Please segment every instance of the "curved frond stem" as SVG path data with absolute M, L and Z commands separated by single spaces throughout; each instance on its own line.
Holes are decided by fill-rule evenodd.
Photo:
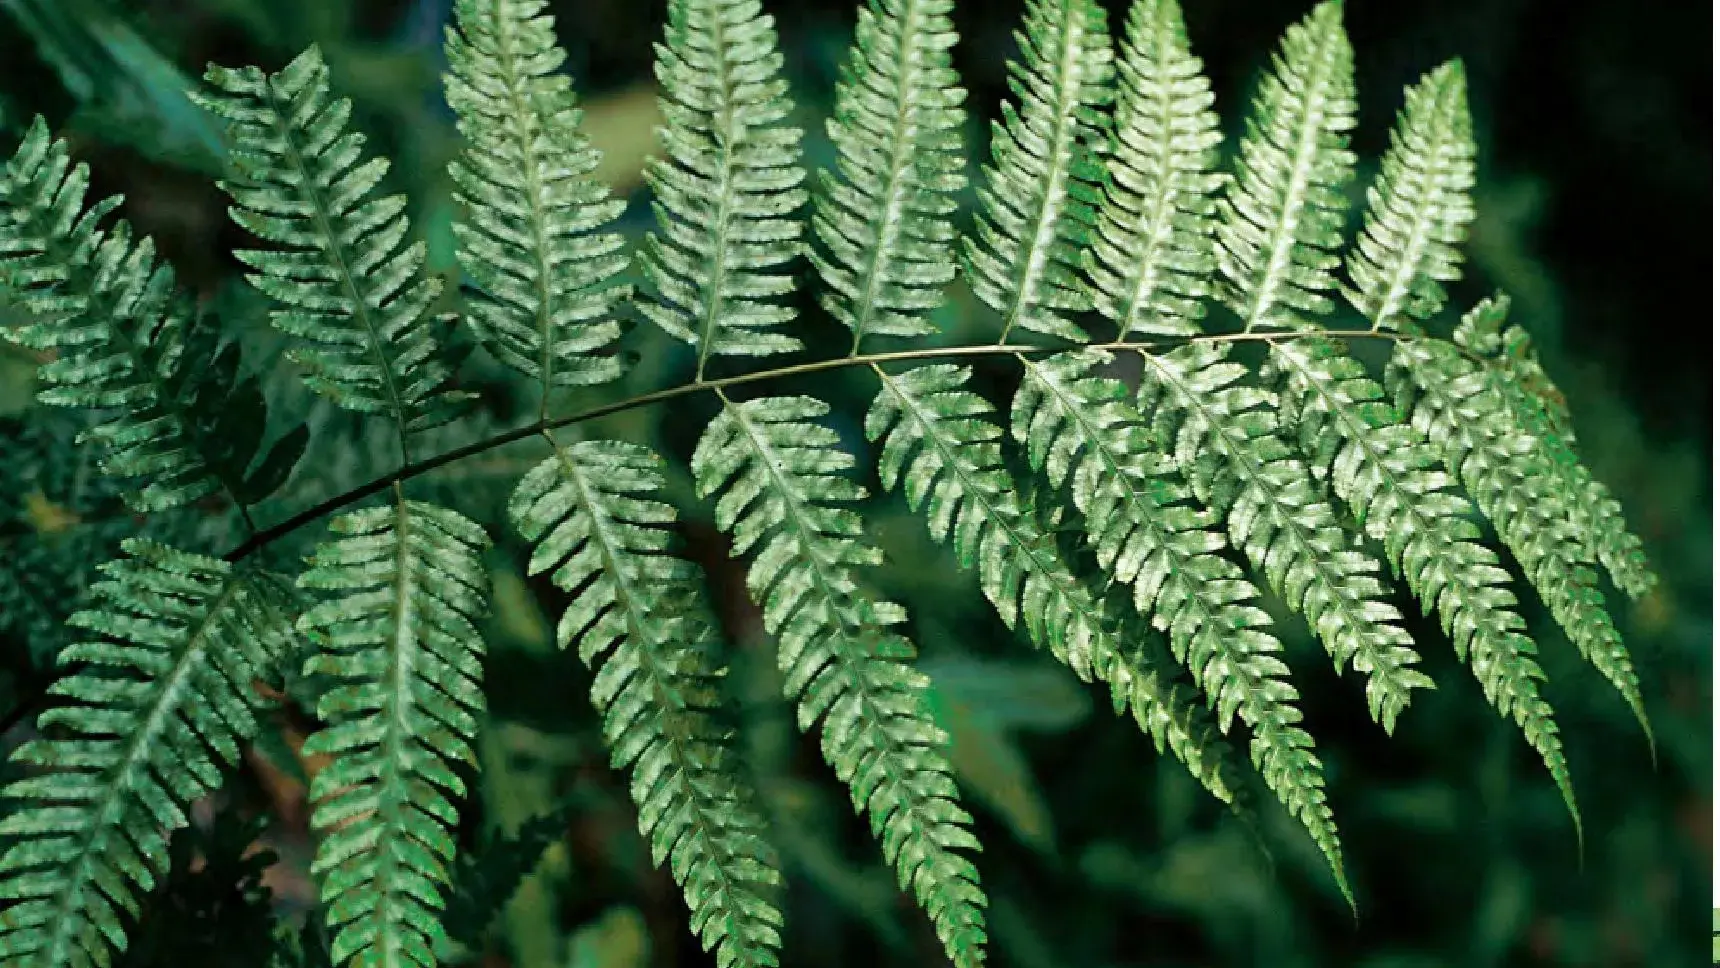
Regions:
M 943 359 L 1059 352 L 1063 348 L 1016 344 L 979 344 L 892 351 L 824 359 L 704 381 L 696 380 L 525 425 L 413 463 L 331 497 L 257 533 L 223 557 L 231 561 L 242 559 L 295 531 L 356 502 L 386 490 L 397 481 L 405 482 L 469 458 L 540 435 L 544 430 L 554 430 L 693 395 L 849 367 Z M 1189 343 L 1272 342 L 1303 334 L 1257 333 L 1236 333 L 1092 344 L 1099 350 L 1161 352 Z M 1359 331 L 1330 331 L 1331 338 L 1399 341 L 1434 339 L 1405 333 Z M 1485 364 L 1480 358 L 1458 347 L 1457 352 Z

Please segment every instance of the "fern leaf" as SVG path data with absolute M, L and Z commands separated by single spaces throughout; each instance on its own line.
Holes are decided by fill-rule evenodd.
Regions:
M 1151 646 L 1124 642 L 1124 620 L 1074 576 L 1049 539 L 1026 512 L 1005 468 L 998 443 L 1004 432 L 993 422 L 991 405 L 969 388 L 969 369 L 945 364 L 924 366 L 897 375 L 878 370 L 882 386 L 865 419 L 868 438 L 883 442 L 878 468 L 886 490 L 900 487 L 910 506 L 924 514 L 934 540 L 951 542 L 963 566 L 977 569 L 983 591 L 1007 626 L 1020 624 L 1031 640 L 1068 665 L 1084 681 L 1102 680 L 1110 687 L 1115 710 L 1131 714 L 1162 754 L 1168 749 L 1219 801 L 1234 805 L 1238 796 L 1237 771 L 1225 756 L 1227 750 L 1193 689 L 1178 681 Z
M 1247 369 L 1228 360 L 1228 346 L 1194 343 L 1162 355 L 1144 354 L 1140 412 L 1155 414 L 1160 438 L 1165 441 L 1200 499 L 1226 520 L 1231 543 L 1244 552 L 1286 602 L 1305 617 L 1339 667 L 1348 664 L 1368 677 L 1367 694 L 1371 716 L 1390 732 L 1417 688 L 1431 687 L 1432 681 L 1412 666 L 1419 659 L 1379 576 L 1380 564 L 1341 524 L 1308 467 L 1276 431 L 1275 395 L 1237 382 Z
M 667 553 L 675 511 L 657 497 L 665 485 L 658 457 L 640 446 L 612 441 L 589 441 L 562 447 L 523 478 L 510 503 L 510 514 L 523 536 L 534 545 L 530 573 L 550 572 L 557 586 L 573 595 L 556 632 L 562 646 L 577 642 L 582 660 L 596 667 L 592 691 L 617 768 L 631 766 L 641 826 L 657 863 L 668 861 L 692 911 L 692 928 L 708 951 L 715 947 L 719 966 L 776 966 L 782 915 L 774 894 L 781 882 L 773 852 L 761 835 L 765 824 L 717 714 L 723 670 L 700 598 L 698 568 Z
M 1007 342 L 1015 326 L 1074 342 L 1084 340 L 1083 331 L 1066 317 L 1089 309 L 1091 300 L 1079 275 L 1080 251 L 1089 243 L 1100 199 L 1100 156 L 1109 132 L 1108 115 L 1114 69 L 1104 9 L 1094 0 L 1028 0 L 1024 26 L 1015 34 L 1022 56 L 1008 65 L 1008 83 L 1018 105 L 1002 104 L 1003 121 L 993 123 L 991 156 L 980 192 L 975 237 L 963 239 L 964 265 L 977 298 L 1004 317 L 999 342 Z
M 1241 146 L 1237 171 L 1220 204 L 1217 259 L 1223 277 L 1218 298 L 1242 318 L 1246 329 L 1309 329 L 1307 317 L 1327 314 L 1334 305 L 1325 292 L 1335 288 L 1346 202 L 1343 190 L 1353 175 L 1355 156 L 1347 147 L 1348 131 L 1355 126 L 1353 53 L 1343 27 L 1341 0 L 1324 0 L 1302 21 L 1289 28 L 1256 97 Z
M 655 299 L 639 303 L 640 311 L 670 334 L 697 347 L 699 378 L 712 356 L 762 356 L 798 350 L 801 341 L 780 331 L 795 313 L 771 300 L 795 288 L 784 267 L 801 251 L 801 227 L 794 215 L 805 203 L 799 129 L 782 124 L 792 109 L 772 17 L 761 12 L 758 0 L 670 0 L 665 41 L 657 46 L 660 108 L 668 124 L 658 130 L 664 157 L 651 160 L 645 177 L 655 195 L 658 231 L 646 240 L 642 264 Z
M 1181 9 L 1175 0 L 1138 0 L 1130 10 L 1118 64 L 1119 82 L 1115 144 L 1110 155 L 1096 235 L 1086 258 L 1096 310 L 1119 325 L 1119 334 L 1172 335 L 1196 332 L 1214 263 L 1212 244 L 1216 206 L 1214 195 L 1225 179 L 1215 171 L 1220 137 L 1213 96 L 1199 59 L 1191 55 Z
M 1266 613 L 1252 603 L 1258 593 L 1236 565 L 1214 553 L 1223 546 L 1223 535 L 1211 529 L 1210 513 L 1191 504 L 1187 486 L 1148 450 L 1149 436 L 1120 382 L 1085 375 L 1110 355 L 1089 349 L 1030 364 L 1012 407 L 1011 432 L 1025 446 L 1030 463 L 1056 489 L 1068 487 L 1102 566 L 1131 588 L 1134 607 L 1168 633 L 1174 654 L 1188 667 L 1216 705 L 1220 730 L 1227 731 L 1238 713 L 1253 732 L 1254 757 L 1271 789 L 1309 832 L 1325 856 L 1345 896 L 1353 901 L 1343 867 L 1337 830 L 1325 798 L 1323 774 L 1294 702 L 1297 698 Z M 1290 575 L 1295 587 L 1316 586 L 1315 576 Z M 1309 597 L 1324 608 L 1332 599 L 1311 587 Z M 1312 571 L 1300 565 L 1276 568 L 1281 585 L 1287 570 Z
M 1490 703 L 1516 723 L 1551 773 L 1573 817 L 1580 820 L 1568 765 L 1550 706 L 1539 693 L 1544 676 L 1510 586 L 1510 577 L 1469 518 L 1469 503 L 1453 491 L 1451 478 L 1440 468 L 1440 456 L 1415 427 L 1409 426 L 1365 368 L 1330 340 L 1311 337 L 1275 345 L 1271 361 L 1284 375 L 1283 418 L 1321 474 L 1371 536 L 1384 544 L 1389 560 L 1428 612 L 1435 610 L 1460 659 L 1467 661 Z
M 98 409 L 103 417 L 79 438 L 101 447 L 101 470 L 128 485 L 124 498 L 135 511 L 150 512 L 182 507 L 224 488 L 241 504 L 255 503 L 281 484 L 306 443 L 303 432 L 289 434 L 267 449 L 260 448 L 265 403 L 255 380 L 238 380 L 238 347 L 218 345 L 213 325 L 193 321 L 170 267 L 157 261 L 151 240 L 135 240 L 123 220 L 104 230 L 99 224 L 120 202 L 116 196 L 84 205 L 89 176 L 84 164 L 72 165 L 64 140 L 52 140 L 39 117 L 0 176 L 0 285 L 33 320 L 5 334 L 27 347 L 56 354 L 39 368 L 45 404 Z
M 620 358 L 606 352 L 622 333 L 612 310 L 631 290 L 618 280 L 628 263 L 620 234 L 602 230 L 616 220 L 626 204 L 593 177 L 600 155 L 578 128 L 582 117 L 568 77 L 556 72 L 567 56 L 554 40 L 554 18 L 543 13 L 545 0 L 461 0 L 456 7 L 457 25 L 447 31 L 447 99 L 457 115 L 464 142 L 463 156 L 450 167 L 463 217 L 455 224 L 459 260 L 480 291 L 468 304 L 467 318 L 482 341 L 501 361 L 539 382 L 545 399 L 555 387 L 598 384 L 615 379 L 621 373 Z
M 855 41 L 836 94 L 835 112 L 827 127 L 839 154 L 835 172 L 821 170 L 812 226 L 823 247 L 808 253 L 829 291 L 820 300 L 829 313 L 853 331 L 856 353 L 867 335 L 917 337 L 937 331 L 924 317 L 943 303 L 943 288 L 954 279 L 954 195 L 966 185 L 961 137 L 964 95 L 948 53 L 958 38 L 949 17 L 953 0 L 871 0 L 860 9 Z
M 61 665 L 81 664 L 51 687 L 50 693 L 73 701 L 42 713 L 37 724 L 48 735 L 25 743 L 12 755 L 12 762 L 42 770 L 6 786 L 4 797 L 23 804 L 0 821 L 0 835 L 14 840 L 0 861 L 0 893 L 10 904 L 0 916 L 0 961 L 17 968 L 90 968 L 108 965 L 126 944 L 126 925 L 139 914 L 141 900 L 167 874 L 169 833 L 186 825 L 190 804 L 215 790 L 257 728 L 255 680 L 270 677 L 288 641 L 287 588 L 270 577 L 139 538 L 123 544 L 126 556 L 101 567 L 106 577 L 93 586 L 94 607 L 74 614 L 68 623 L 92 636 L 63 650 Z
M 1536 441 L 1518 425 L 1508 401 L 1502 399 L 1486 369 L 1448 342 L 1422 340 L 1398 344 L 1388 374 L 1401 408 L 1410 415 L 1414 426 L 1436 446 L 1447 468 L 1456 475 L 1522 566 L 1548 609 L 1585 660 L 1598 669 L 1624 697 L 1651 742 L 1653 737 L 1631 658 L 1607 610 L 1597 573 L 1587 560 L 1555 471 L 1542 457 Z M 1472 316 L 1504 311 L 1499 303 L 1487 299 L 1470 311 Z
M 1369 204 L 1360 234 L 1345 267 L 1354 286 L 1343 288 L 1347 299 L 1378 329 L 1418 332 L 1418 324 L 1438 312 L 1446 300 L 1444 284 L 1458 279 L 1461 256 L 1457 249 L 1475 212 L 1468 193 L 1474 183 L 1474 144 L 1462 64 L 1454 60 L 1437 68 L 1406 92 L 1406 102 L 1381 163 L 1379 179 L 1368 191 Z
M 946 751 L 947 737 L 935 724 L 927 701 L 927 678 L 908 663 L 915 653 L 912 643 L 889 629 L 906 619 L 899 605 L 874 599 L 861 588 L 854 569 L 879 563 L 879 552 L 863 542 L 861 517 L 847 506 L 861 498 L 864 490 L 841 475 L 854 464 L 831 430 L 816 423 L 829 408 L 815 399 L 776 397 L 734 403 L 725 398 L 724 407 L 702 436 L 692 460 L 695 482 L 701 497 L 717 496 L 717 524 L 734 536 L 733 554 L 753 554 L 747 585 L 777 640 L 787 695 L 799 700 L 799 725 L 804 731 L 823 719 L 823 754 L 850 789 L 856 810 L 865 809 L 904 890 L 910 887 L 931 918 L 949 958 L 960 966 L 984 963 L 984 898 L 973 863 L 958 850 L 979 848 L 968 827 L 972 818 L 961 808 Z
M 1554 468 L 1562 495 L 1561 500 L 1587 561 L 1603 563 L 1616 586 L 1633 598 L 1640 598 L 1659 581 L 1648 565 L 1640 538 L 1627 527 L 1619 501 L 1604 484 L 1596 481 L 1577 453 L 1577 442 L 1563 398 L 1536 358 L 1529 335 L 1520 325 L 1505 326 L 1507 303 L 1502 297 L 1495 302 L 1496 312 L 1471 314 L 1455 334 L 1457 344 L 1491 359 L 1486 371 L 1497 393 L 1511 406 L 1518 426 L 1536 442 L 1535 453 L 1539 465 Z
M 326 674 L 339 683 L 321 695 L 316 714 L 330 724 L 306 740 L 303 752 L 333 758 L 312 780 L 313 826 L 323 834 L 312 869 L 320 877 L 336 963 L 435 966 L 433 952 L 443 932 L 439 919 L 455 850 L 452 831 L 465 785 L 455 771 L 460 764 L 475 764 L 472 746 L 482 708 L 482 641 L 472 622 L 485 609 L 486 580 L 480 552 L 488 542 L 481 528 L 450 510 L 404 498 L 397 489 L 392 504 L 347 513 L 330 524 L 336 539 L 318 546 L 298 584 L 326 596 L 299 618 L 298 629 L 321 645 L 305 665 L 305 675 Z
M 439 339 L 429 311 L 440 290 L 439 280 L 422 276 L 424 243 L 405 241 L 409 230 L 404 196 L 371 197 L 390 166 L 384 158 L 361 161 L 365 137 L 349 130 L 351 101 L 330 97 L 328 70 L 314 45 L 274 75 L 252 67 L 233 69 L 212 66 L 205 76 L 215 92 L 197 95 L 199 102 L 226 122 L 236 176 L 220 184 L 234 203 L 229 214 L 240 227 L 281 248 L 240 250 L 235 254 L 252 269 L 248 280 L 278 305 L 272 314 L 273 325 L 299 340 L 287 356 L 306 368 L 306 384 L 349 410 L 390 415 L 402 437 L 453 420 L 465 395 L 449 388 L 454 360 Z

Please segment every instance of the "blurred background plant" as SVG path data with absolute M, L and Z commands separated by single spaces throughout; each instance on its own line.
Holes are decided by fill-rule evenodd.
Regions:
M 1707 341 L 1673 336 L 1706 299 L 1710 143 L 1705 16 L 1697 4 L 1627 6 L 1595 0 L 1405 0 L 1353 4 L 1346 17 L 1358 54 L 1364 168 L 1381 150 L 1404 84 L 1453 53 L 1465 58 L 1482 151 L 1479 209 L 1457 305 L 1502 287 L 1568 395 L 1592 467 L 1620 496 L 1666 582 L 1622 615 L 1662 746 L 1652 764 L 1624 705 L 1578 663 L 1544 614 L 1533 614 L 1591 835 L 1580 859 L 1557 791 L 1446 653 L 1426 652 L 1439 689 L 1421 698 L 1388 747 L 1354 694 L 1319 674 L 1302 679 L 1353 864 L 1362 917 L 1354 922 L 1315 858 L 1266 813 L 1258 834 L 1221 811 L 1182 771 L 1043 656 L 1012 640 L 955 565 L 899 507 L 881 505 L 877 537 L 895 563 L 887 592 L 912 608 L 962 780 L 978 810 L 998 964 L 1017 968 L 1659 966 L 1699 964 L 1711 849 L 1711 435 Z M 212 181 L 225 163 L 214 125 L 183 93 L 206 61 L 278 66 L 308 43 L 319 43 L 375 146 L 395 159 L 391 187 L 411 193 L 434 271 L 452 271 L 448 164 L 457 143 L 438 82 L 449 0 L 0 0 L 0 145 L 9 152 L 35 113 L 74 139 L 101 192 L 124 192 L 128 213 L 245 346 L 279 416 L 338 426 L 295 475 L 286 505 L 299 508 L 386 470 L 389 452 L 274 366 L 273 336 L 230 254 L 235 239 Z M 445 964 L 525 968 L 630 968 L 707 963 L 686 931 L 678 891 L 648 859 L 621 779 L 608 769 L 578 661 L 550 645 L 555 590 L 522 576 L 520 549 L 502 544 L 491 558 L 496 589 L 481 793 L 469 817 Z M 786 964 L 937 966 L 938 944 L 881 865 L 839 787 L 823 778 L 814 744 L 794 732 L 734 568 L 680 481 L 694 552 L 713 575 L 736 660 L 744 740 L 792 879 Z M 123 965 L 326 965 L 316 928 L 298 929 L 315 898 L 307 872 L 303 698 L 315 684 L 295 681 L 236 783 L 176 840 L 169 903 L 153 905 Z M 90 572 L 137 525 L 72 442 L 78 422 L 30 403 L 31 359 L 7 348 L 0 363 L 0 695 L 7 749 L 24 739 L 16 704 L 40 690 Z M 552 2 L 608 182 L 632 199 L 626 229 L 648 226 L 639 175 L 656 120 L 650 61 L 662 4 L 609 0 Z M 1306 9 L 1302 0 L 1189 0 L 1186 16 L 1231 128 L 1280 29 Z M 854 15 L 851 0 L 794 0 L 775 7 L 814 166 L 831 157 L 821 129 Z M 1017 8 L 975 0 L 958 12 L 958 64 L 978 112 L 995 114 Z M 531 455 L 503 449 L 447 468 L 432 481 L 453 505 L 488 524 Z M 661 406 L 622 414 L 607 428 L 685 454 L 692 422 Z M 630 391 L 665 384 L 684 351 L 651 330 L 637 332 Z M 516 406 L 477 355 L 468 369 L 490 406 L 447 445 L 512 421 Z M 151 523 L 195 547 L 224 550 L 229 522 L 196 509 Z M 957 299 L 940 322 L 957 339 L 988 324 Z M 1315 644 L 1289 642 L 1293 664 L 1314 670 L 1324 662 Z M 846 412 L 864 412 L 857 385 Z

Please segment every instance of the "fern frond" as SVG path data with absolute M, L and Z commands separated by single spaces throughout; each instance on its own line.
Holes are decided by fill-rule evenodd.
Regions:
M 808 252 L 829 291 L 820 298 L 825 309 L 853 332 L 856 353 L 867 335 L 916 337 L 937 331 L 924 317 L 943 302 L 943 289 L 954 277 L 954 195 L 966 186 L 961 136 L 965 93 L 949 60 L 957 36 L 949 17 L 953 0 L 871 0 L 859 10 L 855 39 L 837 91 L 834 114 L 826 126 L 838 152 L 836 171 L 821 171 L 811 227 L 824 247 Z
M 0 288 L 8 289 L 15 305 L 35 319 L 4 334 L 27 347 L 56 354 L 39 368 L 45 404 L 96 409 L 102 418 L 80 437 L 101 447 L 101 470 L 127 484 L 126 501 L 135 511 L 152 512 L 184 506 L 225 488 L 239 504 L 255 503 L 281 485 L 306 443 L 303 432 L 288 434 L 266 450 L 260 447 L 265 403 L 255 380 L 238 380 L 238 347 L 218 345 L 213 326 L 193 320 L 170 267 L 157 261 L 151 240 L 136 240 L 123 220 L 105 229 L 99 225 L 121 200 L 115 196 L 85 205 L 89 171 L 83 164 L 72 165 L 65 141 L 52 139 L 39 117 L 0 176 Z
M 1569 770 L 1552 710 L 1539 693 L 1545 676 L 1510 587 L 1510 576 L 1471 520 L 1469 503 L 1454 491 L 1452 479 L 1441 469 L 1440 456 L 1415 427 L 1409 426 L 1365 368 L 1330 340 L 1310 336 L 1274 346 L 1272 365 L 1283 373 L 1282 418 L 1312 462 L 1371 537 L 1383 543 L 1389 560 L 1428 613 L 1435 610 L 1460 659 L 1467 661 L 1490 704 L 1517 724 L 1554 779 L 1574 819 L 1580 819 Z
M 288 641 L 288 589 L 270 576 L 137 538 L 123 543 L 126 556 L 102 566 L 105 578 L 94 585 L 94 607 L 74 614 L 68 624 L 91 633 L 90 639 L 67 647 L 60 655 L 62 665 L 82 664 L 52 686 L 49 693 L 73 701 L 42 713 L 37 723 L 46 736 L 27 742 L 12 755 L 12 762 L 42 770 L 7 785 L 3 796 L 20 805 L 0 821 L 0 835 L 15 840 L 0 861 L 0 895 L 10 902 L 0 917 L 0 961 L 17 968 L 91 968 L 108 965 L 126 944 L 126 926 L 168 869 L 168 834 L 186 824 L 190 804 L 215 790 L 257 728 L 255 680 L 271 678 Z
M 1242 318 L 1246 329 L 1309 329 L 1309 317 L 1327 314 L 1334 304 L 1325 292 L 1335 288 L 1346 202 L 1343 190 L 1353 175 L 1355 156 L 1348 148 L 1348 131 L 1355 126 L 1353 53 L 1343 26 L 1341 0 L 1324 0 L 1304 20 L 1289 27 L 1257 94 L 1246 127 L 1235 174 L 1220 203 L 1217 260 L 1222 277 L 1219 299 Z
M 1381 580 L 1379 562 L 1341 524 L 1308 467 L 1278 433 L 1274 393 L 1239 383 L 1247 368 L 1228 359 L 1228 347 L 1217 343 L 1193 343 L 1163 355 L 1145 354 L 1139 412 L 1154 414 L 1157 432 L 1203 502 L 1226 520 L 1231 543 L 1243 552 L 1292 608 L 1304 615 L 1340 669 L 1345 663 L 1368 676 L 1367 693 L 1370 714 L 1390 732 L 1415 690 L 1433 683 L 1412 665 L 1419 659 Z
M 691 464 L 700 497 L 716 496 L 716 523 L 734 536 L 733 554 L 753 556 L 746 582 L 770 632 L 777 637 L 787 696 L 799 699 L 799 724 L 803 731 L 822 719 L 824 756 L 850 789 L 856 811 L 864 808 L 903 889 L 910 887 L 929 915 L 950 959 L 960 966 L 984 963 L 984 898 L 973 863 L 958 850 L 977 850 L 944 747 L 949 739 L 934 722 L 927 700 L 928 679 L 909 664 L 915 647 L 890 628 L 906 619 L 900 606 L 873 598 L 858 584 L 855 569 L 880 563 L 879 551 L 864 542 L 861 518 L 848 506 L 863 496 L 863 489 L 841 475 L 854 465 L 833 431 L 814 422 L 828 414 L 828 406 L 810 397 L 773 397 L 735 403 L 724 397 L 724 407 L 700 439 Z
M 794 351 L 801 341 L 780 331 L 795 313 L 771 300 L 793 290 L 794 282 L 784 268 L 801 250 L 801 226 L 795 215 L 806 200 L 799 129 L 783 124 L 792 109 L 772 16 L 761 12 L 759 0 L 670 0 L 664 42 L 657 45 L 656 71 L 662 90 L 658 103 L 667 123 L 657 132 L 665 157 L 649 161 L 645 177 L 654 194 L 658 229 L 645 243 L 642 264 L 655 299 L 639 302 L 640 311 L 672 335 L 697 347 L 700 379 L 713 356 L 761 356 Z
M 1571 523 L 1567 497 L 1562 493 L 1556 468 L 1548 465 L 1535 439 L 1517 424 L 1510 404 L 1501 395 L 1486 367 L 1466 356 L 1451 342 L 1424 340 L 1398 343 L 1387 375 L 1400 407 L 1438 450 L 1449 471 L 1457 476 L 1521 565 L 1549 610 L 1585 660 L 1599 670 L 1626 700 L 1651 743 L 1652 734 L 1631 658 L 1607 609 L 1596 571 L 1588 562 L 1580 535 Z M 1504 311 L 1501 303 L 1487 299 L 1471 310 L 1471 317 Z
M 1211 513 L 1191 503 L 1191 493 L 1169 465 L 1149 451 L 1150 436 L 1119 381 L 1087 376 L 1110 355 L 1089 349 L 1030 364 L 1012 405 L 1011 432 L 1025 447 L 1030 464 L 1058 491 L 1068 487 L 1101 565 L 1130 587 L 1135 608 L 1168 634 L 1174 654 L 1189 668 L 1217 708 L 1219 727 L 1226 733 L 1238 713 L 1252 731 L 1254 758 L 1270 788 L 1307 829 L 1326 858 L 1346 898 L 1351 898 L 1336 827 L 1325 798 L 1324 778 L 1309 735 L 1296 725 L 1301 719 L 1279 641 L 1270 631 L 1270 617 L 1253 602 L 1259 594 L 1236 565 L 1215 553 L 1223 547 L 1223 535 L 1212 528 Z M 1283 565 L 1286 548 L 1264 552 L 1274 541 L 1255 542 L 1245 528 L 1235 543 L 1256 549 L 1251 557 L 1273 561 L 1280 588 L 1287 579 L 1321 609 L 1335 604 L 1304 564 Z M 1245 517 L 1253 520 L 1260 511 L 1248 508 Z
M 626 205 L 593 177 L 600 155 L 578 128 L 582 118 L 569 78 L 557 72 L 567 56 L 554 40 L 554 18 L 544 13 L 545 0 L 459 0 L 455 26 L 447 29 L 447 101 L 456 113 L 465 145 L 461 158 L 450 166 L 462 215 L 455 225 L 459 261 L 480 292 L 467 303 L 467 317 L 481 340 L 503 362 L 539 382 L 544 398 L 556 387 L 604 383 L 621 375 L 620 358 L 606 352 L 622 333 L 613 308 L 631 292 L 618 278 L 629 263 L 620 234 L 602 230 L 613 223 Z
M 455 771 L 460 764 L 475 764 L 472 746 L 484 700 L 481 686 L 483 643 L 472 621 L 486 608 L 486 574 L 480 555 L 488 540 L 480 527 L 448 509 L 405 499 L 396 488 L 391 504 L 347 513 L 330 524 L 335 539 L 318 546 L 298 584 L 325 596 L 298 619 L 298 629 L 321 646 L 306 663 L 305 675 L 326 674 L 337 682 L 318 701 L 317 715 L 330 724 L 307 739 L 302 752 L 332 759 L 312 780 L 313 825 L 322 835 L 312 869 L 320 878 L 336 963 L 435 966 L 434 949 L 444 930 L 439 921 L 455 849 L 452 833 L 458 818 L 453 799 L 464 795 L 464 784 Z
M 1529 335 L 1520 325 L 1505 326 L 1507 300 L 1497 299 L 1497 312 L 1470 314 L 1454 334 L 1457 344 L 1491 359 L 1487 371 L 1498 393 L 1513 407 L 1517 423 L 1536 443 L 1538 461 L 1556 470 L 1564 504 L 1587 561 L 1603 563 L 1616 586 L 1634 599 L 1646 594 L 1659 580 L 1649 567 L 1640 537 L 1631 532 L 1624 519 L 1622 506 L 1605 485 L 1595 480 L 1579 456 L 1576 437 L 1563 398 L 1538 361 Z
M 275 327 L 300 340 L 286 355 L 306 368 L 306 384 L 349 410 L 390 415 L 402 437 L 453 420 L 465 395 L 449 387 L 454 365 L 429 311 L 440 290 L 439 280 L 423 277 L 424 243 L 409 242 L 404 196 L 372 197 L 389 166 L 383 157 L 362 161 L 365 136 L 349 130 L 351 101 L 330 96 L 328 70 L 317 47 L 311 46 L 275 75 L 253 67 L 233 69 L 211 66 L 205 77 L 215 92 L 198 94 L 199 102 L 226 122 L 236 176 L 219 184 L 234 203 L 228 211 L 237 225 L 280 248 L 239 250 L 235 255 L 251 268 L 249 282 L 278 305 L 271 317 Z
M 782 881 L 752 792 L 717 716 L 723 667 L 700 598 L 698 568 L 667 553 L 675 511 L 658 497 L 665 484 L 658 457 L 644 447 L 615 441 L 590 441 L 562 446 L 523 478 L 510 503 L 510 517 L 534 548 L 529 573 L 550 572 L 556 585 L 574 596 L 557 627 L 557 639 L 564 647 L 577 641 L 582 661 L 594 667 L 593 702 L 604 715 L 604 734 L 617 768 L 633 768 L 632 794 L 656 864 L 667 860 L 692 912 L 692 928 L 722 967 L 777 965 L 782 917 L 775 893 Z
M 1085 260 L 1092 285 L 1094 308 L 1118 325 L 1120 334 L 1171 335 L 1196 332 L 1215 263 L 1212 251 L 1217 191 L 1226 179 L 1215 171 L 1221 139 L 1213 97 L 1200 60 L 1191 54 L 1182 13 L 1176 0 L 1137 0 L 1130 11 L 1118 61 L 1119 84 L 1115 142 L 1108 163 L 1097 233 Z
M 1003 464 L 999 442 L 1003 436 L 989 403 L 969 388 L 970 370 L 942 363 L 895 374 L 878 370 L 882 386 L 866 417 L 867 438 L 882 443 L 878 470 L 886 490 L 900 487 L 909 505 L 924 515 L 934 540 L 951 543 L 964 566 L 978 570 L 982 590 L 1007 626 L 1021 625 L 1029 639 L 1069 666 L 1084 681 L 1102 680 L 1109 686 L 1117 713 L 1129 712 L 1161 753 L 1169 750 L 1219 801 L 1234 805 L 1238 794 L 1237 771 L 1225 756 L 1227 750 L 1194 690 L 1177 680 L 1152 646 L 1124 641 L 1124 620 L 1072 573 L 1049 538 L 1028 515 Z
M 1391 136 L 1376 183 L 1368 189 L 1369 204 L 1361 232 L 1345 266 L 1354 286 L 1344 286 L 1345 296 L 1370 322 L 1375 330 L 1418 331 L 1418 324 L 1438 312 L 1446 298 L 1444 284 L 1459 278 L 1460 245 L 1475 214 L 1469 193 L 1474 183 L 1474 144 L 1462 64 L 1454 59 L 1434 70 L 1406 92 L 1406 102 Z
M 1101 155 L 1108 137 L 1113 59 L 1104 9 L 1094 0 L 1028 0 L 1024 24 L 1015 34 L 1021 57 L 1008 63 L 1008 84 L 1017 104 L 1002 104 L 1003 120 L 992 124 L 991 162 L 985 167 L 974 236 L 963 240 L 964 265 L 976 296 L 1004 318 L 999 342 L 1006 342 L 1015 326 L 1075 342 L 1086 336 L 1067 316 L 1090 309 L 1091 300 L 1080 274 L 1080 252 L 1090 241 L 1100 199 Z

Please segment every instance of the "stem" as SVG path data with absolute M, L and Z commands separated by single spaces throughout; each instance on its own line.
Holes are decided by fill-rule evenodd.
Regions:
M 830 358 L 711 380 L 696 380 L 561 416 L 542 419 L 430 458 L 407 463 L 397 471 L 378 478 L 319 503 L 251 536 L 224 557 L 229 561 L 238 561 L 292 532 L 346 506 L 444 466 L 545 432 L 641 407 L 709 391 L 720 392 L 733 387 L 842 368 L 955 357 L 971 357 L 1062 352 L 1073 347 L 1039 346 L 1019 344 L 993 344 L 937 347 Z M 1208 342 L 1278 342 L 1308 337 L 1306 332 L 1255 332 L 1220 334 L 1089 344 L 1090 348 L 1113 351 L 1161 351 L 1185 344 Z M 1409 343 L 1433 338 L 1390 331 L 1325 331 L 1326 336 L 1339 339 L 1373 339 Z M 1491 364 L 1458 347 L 1458 351 L 1484 365 Z

